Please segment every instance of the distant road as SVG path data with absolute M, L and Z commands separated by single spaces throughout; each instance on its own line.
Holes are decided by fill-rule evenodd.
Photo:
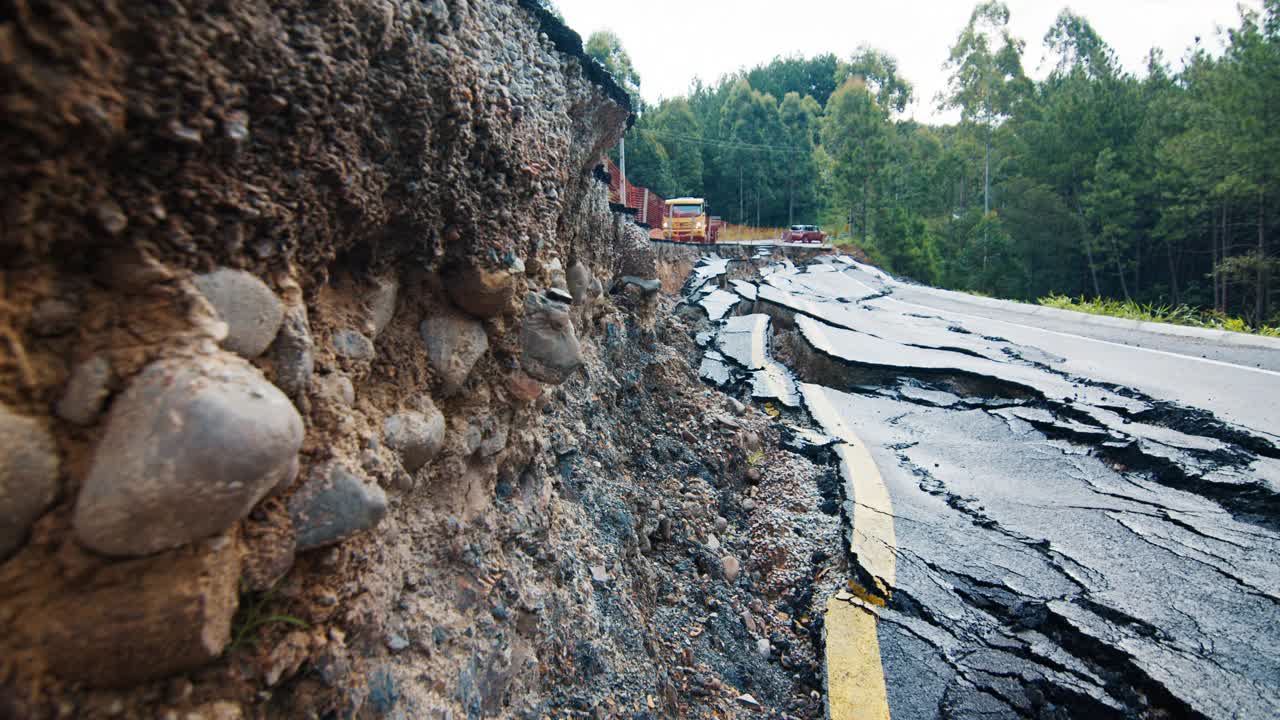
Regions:
M 979 334 L 1003 337 L 1016 344 L 1031 345 L 1065 359 L 1060 369 L 1075 375 L 1138 389 L 1152 397 L 1187 404 L 1216 413 L 1219 417 L 1273 437 L 1280 437 L 1280 339 L 1168 326 L 1156 329 L 1144 329 L 1152 323 L 1137 323 L 990 299 L 899 282 L 855 269 L 849 272 L 874 292 L 887 290 L 891 293 L 877 303 L 899 312 L 936 313 L 943 318 L 954 318 Z

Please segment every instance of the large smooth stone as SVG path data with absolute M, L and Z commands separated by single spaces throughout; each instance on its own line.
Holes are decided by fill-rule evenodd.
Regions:
M 589 268 L 580 260 L 570 266 L 567 275 L 567 281 L 568 289 L 575 304 L 580 304 L 591 298 L 591 292 L 593 277 Z
M 420 326 L 420 333 L 426 346 L 429 364 L 443 382 L 443 392 L 445 396 L 452 396 L 462 387 L 475 364 L 488 348 L 488 339 L 483 325 L 474 319 L 455 312 L 448 311 L 427 318 Z
M 56 443 L 48 430 L 34 419 L 15 414 L 0 404 L 0 560 L 5 559 L 22 545 L 31 526 L 57 497 L 60 461 Z
M 399 289 L 399 281 L 395 276 L 376 279 L 371 289 L 365 296 L 364 305 L 373 328 L 373 334 L 375 338 L 388 326 L 394 317 Z
M 581 350 L 566 305 L 531 292 L 526 298 L 524 318 L 521 331 L 522 353 L 521 363 L 524 370 L 531 377 L 550 384 L 561 384 L 583 364 Z
M 443 447 L 446 434 L 446 424 L 443 416 L 429 399 L 423 403 L 423 412 L 409 411 L 398 413 L 387 418 L 384 423 L 384 437 L 387 445 L 398 453 L 406 470 L 413 473 L 434 458 Z
M 76 536 L 84 546 L 107 555 L 132 556 L 154 553 L 222 532 L 248 513 L 263 496 L 296 471 L 296 458 L 304 435 L 303 421 L 289 399 L 248 363 L 226 354 L 218 356 L 161 360 L 145 368 L 114 403 L 76 505 L 73 519 Z
M 228 326 L 228 334 L 222 343 L 223 347 L 249 359 L 255 358 L 267 349 L 274 339 L 284 319 L 283 304 L 274 292 L 257 277 L 245 271 L 224 268 L 194 278 L 195 284 L 217 311 L 220 317 Z

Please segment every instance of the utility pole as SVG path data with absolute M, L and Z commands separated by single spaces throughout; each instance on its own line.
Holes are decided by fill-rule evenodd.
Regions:
M 619 154 L 620 162 L 619 167 L 621 176 L 620 181 L 620 187 L 621 203 L 625 209 L 628 204 L 628 199 L 626 175 L 625 140 L 624 136 L 620 141 Z
M 788 202 L 789 206 L 788 215 L 788 226 L 794 224 L 794 178 L 793 174 L 789 172 L 788 175 Z
M 741 163 L 739 166 L 739 195 L 740 201 L 739 214 L 738 218 L 740 223 L 745 225 L 745 211 L 743 189 L 743 171 Z

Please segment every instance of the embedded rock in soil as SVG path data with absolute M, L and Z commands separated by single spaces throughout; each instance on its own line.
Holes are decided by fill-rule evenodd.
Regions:
M 248 513 L 261 498 L 296 471 L 297 454 L 303 439 L 303 421 L 289 399 L 244 360 L 225 355 L 163 360 L 146 367 L 114 403 L 75 508 L 73 523 L 77 537 L 84 546 L 107 555 L 143 555 L 175 547 L 222 532 Z
M 348 376 L 340 373 L 333 373 L 317 377 L 315 383 L 317 394 L 333 403 L 339 403 L 348 407 L 354 406 L 355 400 L 355 392 L 354 385 Z
M 19 625 L 47 659 L 50 667 L 65 680 L 82 681 L 94 686 L 120 687 L 194 669 L 218 658 L 230 640 L 232 620 L 237 607 L 240 557 L 236 542 L 222 536 L 155 556 L 106 565 L 95 572 L 91 588 L 75 587 L 53 593 L 42 606 L 19 617 Z
M 478 318 L 489 318 L 499 314 L 508 307 L 515 291 L 515 275 L 505 270 L 492 270 L 471 266 L 456 266 L 446 271 L 444 283 L 450 299 L 461 309 Z
M 580 347 L 565 305 L 531 292 L 526 298 L 524 320 L 521 333 L 522 351 L 522 365 L 526 373 L 537 380 L 552 384 L 561 384 L 583 364 Z
M 420 332 L 427 349 L 428 362 L 443 382 L 443 392 L 446 397 L 454 395 L 462 387 L 475 364 L 488 348 L 488 339 L 484 327 L 480 322 L 458 313 L 447 311 L 441 314 L 431 316 L 421 323 Z
M 390 323 L 394 316 L 399 288 L 399 280 L 393 276 L 378 279 L 374 281 L 373 288 L 366 296 L 365 305 L 372 328 L 372 334 L 376 339 Z
M 288 308 L 284 315 L 284 319 L 273 346 L 275 384 L 290 397 L 296 400 L 305 396 L 309 387 L 314 370 L 313 342 L 305 305 L 299 304 Z
M 76 365 L 72 372 L 62 397 L 56 408 L 57 415 L 64 420 L 80 425 L 90 425 L 96 420 L 108 395 L 111 376 L 110 362 L 102 355 L 96 355 Z
M 662 287 L 661 281 L 657 279 L 646 279 L 630 275 L 620 277 L 616 282 L 614 286 L 614 292 L 624 290 L 629 286 L 637 288 L 644 296 L 654 295 L 660 291 Z
M 257 357 L 271 344 L 284 318 L 283 305 L 274 292 L 255 276 L 245 271 L 225 268 L 193 278 L 194 284 L 216 310 L 221 319 L 228 324 L 228 334 L 222 344 L 225 348 L 250 359 Z
M 332 338 L 332 342 L 335 353 L 342 357 L 356 361 L 371 360 L 374 356 L 376 351 L 371 340 L 361 333 L 350 328 L 344 328 L 337 331 Z
M 75 329 L 78 316 L 80 311 L 76 304 L 62 298 L 47 298 L 36 303 L 32 310 L 30 325 L 31 332 L 35 335 L 41 337 L 52 337 L 64 335 Z
M 0 560 L 6 558 L 21 545 L 32 524 L 53 502 L 57 495 L 60 461 L 56 444 L 50 433 L 35 420 L 17 415 L 0 404 Z
M 436 456 L 444 445 L 446 430 L 446 424 L 443 416 L 428 399 L 421 403 L 424 407 L 422 412 L 410 411 L 399 413 L 388 418 L 384 423 L 384 435 L 387 445 L 398 452 L 406 470 L 413 472 L 420 468 Z
M 732 583 L 736 580 L 740 572 L 740 565 L 738 559 L 732 556 L 726 555 L 721 559 L 722 568 L 726 582 Z
M 358 532 L 376 526 L 387 513 L 387 499 L 383 490 L 375 484 L 367 482 L 339 462 L 332 461 L 313 469 L 305 485 L 289 501 L 289 511 L 297 534 L 296 541 L 298 550 L 303 551 L 339 542 Z
M 551 258 L 547 263 L 546 267 L 551 287 L 568 292 L 568 286 L 566 278 L 566 274 L 559 258 Z
M 567 281 L 568 289 L 575 304 L 580 304 L 589 298 L 593 280 L 592 274 L 585 264 L 579 260 L 570 267 L 567 273 Z
M 533 402 L 542 394 L 542 384 L 530 377 L 524 372 L 517 369 L 508 378 L 508 388 L 513 396 L 517 399 L 524 402 Z

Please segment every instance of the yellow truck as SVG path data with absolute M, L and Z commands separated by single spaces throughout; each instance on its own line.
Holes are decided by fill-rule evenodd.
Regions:
M 717 241 L 721 223 L 718 218 L 710 217 L 708 204 L 701 198 L 684 197 L 666 200 L 663 221 L 664 236 L 667 241 L 697 243 L 713 243 Z

